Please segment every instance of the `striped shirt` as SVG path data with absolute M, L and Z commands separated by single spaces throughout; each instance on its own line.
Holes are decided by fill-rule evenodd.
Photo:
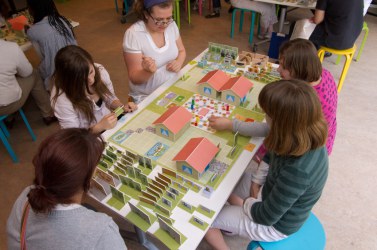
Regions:
M 271 166 L 264 186 L 262 192 L 262 201 L 254 203 L 251 208 L 251 216 L 256 223 L 273 227 L 282 233 L 289 235 L 299 230 L 309 216 L 311 209 L 320 197 L 328 175 L 328 157 L 326 148 L 324 147 L 310 151 L 299 157 L 284 157 L 271 153 L 266 155 L 264 160 Z

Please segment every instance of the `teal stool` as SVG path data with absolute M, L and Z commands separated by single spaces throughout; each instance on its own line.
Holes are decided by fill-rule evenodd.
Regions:
M 19 161 L 15 153 L 9 143 L 7 139 L 8 139 L 10 135 L 4 123 L 4 119 L 8 116 L 6 115 L 2 115 L 4 116 L 0 116 L 0 138 L 4 145 L 6 149 L 10 155 L 14 163 L 19 162 Z M 37 140 L 36 139 L 36 137 L 30 126 L 30 125 L 22 109 L 20 109 L 18 110 L 29 132 L 31 136 L 33 141 Z
M 125 0 L 123 0 L 124 6 L 124 12 L 127 13 L 128 13 L 128 8 L 127 1 Z M 114 0 L 116 10 L 117 14 L 119 11 L 118 4 L 118 0 Z
M 251 10 L 247 9 L 234 8 L 232 15 L 232 19 L 230 37 L 233 38 L 234 36 L 234 29 L 236 13 L 239 11 L 240 11 L 240 17 L 239 28 L 239 32 L 242 32 L 244 17 L 244 13 L 247 12 L 251 12 L 251 22 L 249 38 L 249 42 L 250 44 L 252 43 L 254 30 L 255 20 L 256 12 Z
M 265 250 L 304 250 L 323 250 L 325 247 L 326 240 L 324 228 L 316 216 L 312 212 L 309 217 L 299 231 L 291 235 L 287 238 L 280 241 L 272 242 L 261 242 L 253 241 L 248 245 L 247 250 L 254 250 L 259 247 Z

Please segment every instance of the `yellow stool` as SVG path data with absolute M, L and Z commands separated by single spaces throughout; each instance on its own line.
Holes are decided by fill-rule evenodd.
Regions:
M 346 60 L 341 74 L 337 88 L 338 93 L 340 92 L 351 63 L 356 50 L 356 46 L 355 44 L 352 48 L 344 50 L 338 50 L 326 47 L 320 47 L 320 49 L 318 51 L 318 55 L 320 59 L 321 63 L 323 61 L 325 52 L 330 52 L 330 53 L 342 56 L 343 54 L 346 58 Z

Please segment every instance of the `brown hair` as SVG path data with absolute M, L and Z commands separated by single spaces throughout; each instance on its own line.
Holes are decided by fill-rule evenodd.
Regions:
M 304 39 L 299 38 L 287 42 L 282 45 L 279 50 L 279 58 L 281 61 L 281 66 L 285 69 L 289 71 L 291 76 L 295 79 L 299 79 L 308 82 L 313 82 L 319 80 L 321 76 L 322 72 L 322 65 L 317 54 L 317 50 L 311 41 Z
M 94 90 L 103 101 L 106 96 L 112 95 L 110 91 L 102 81 L 98 68 L 94 64 L 94 62 L 91 56 L 87 51 L 76 45 L 69 45 L 59 50 L 55 58 L 55 71 L 53 77 L 54 85 L 56 89 L 56 92 L 52 99 L 53 106 L 54 106 L 59 95 L 65 93 L 67 97 L 71 102 L 75 110 L 81 112 L 87 118 L 90 123 L 96 120 L 93 111 L 93 102 L 88 98 L 86 98 L 87 93 L 91 94 L 88 85 L 88 77 L 91 63 L 94 67 L 95 73 L 95 81 L 93 85 Z
M 321 104 L 314 89 L 310 85 L 303 81 L 299 80 L 282 80 L 268 84 L 261 90 L 258 101 L 261 107 L 271 119 L 270 131 L 264 142 L 267 148 L 279 155 L 286 156 L 300 156 L 310 150 L 317 149 L 325 144 L 327 137 L 327 124 L 323 116 L 322 111 Z
M 133 10 L 138 18 L 139 19 L 144 21 L 145 23 L 147 20 L 145 15 L 145 11 L 146 12 L 150 14 L 153 13 L 153 10 L 155 6 L 157 6 L 164 9 L 165 8 L 171 7 L 173 3 L 173 0 L 166 0 L 166 1 L 153 6 L 151 8 L 145 9 L 144 4 L 144 0 L 136 1 L 135 1 L 133 5 Z
M 104 150 L 104 142 L 97 136 L 91 133 L 86 129 L 72 128 L 61 130 L 47 137 L 40 145 L 37 153 L 33 159 L 33 164 L 35 168 L 35 173 L 34 186 L 30 191 L 28 195 L 29 202 L 33 210 L 37 213 L 46 213 L 52 210 L 58 204 L 70 204 L 74 195 L 81 191 L 87 192 L 90 188 L 90 184 L 93 173 L 100 159 L 102 151 Z

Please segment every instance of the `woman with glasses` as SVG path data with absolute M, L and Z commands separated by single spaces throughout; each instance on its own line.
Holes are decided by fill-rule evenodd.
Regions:
M 171 0 L 137 0 L 134 5 L 134 10 L 140 20 L 131 26 L 126 32 L 124 36 L 123 43 L 124 58 L 128 72 L 130 91 L 130 96 L 136 104 L 141 101 L 164 83 L 175 76 L 182 66 L 186 56 L 185 49 L 180 36 L 178 28 L 173 19 L 173 8 Z

